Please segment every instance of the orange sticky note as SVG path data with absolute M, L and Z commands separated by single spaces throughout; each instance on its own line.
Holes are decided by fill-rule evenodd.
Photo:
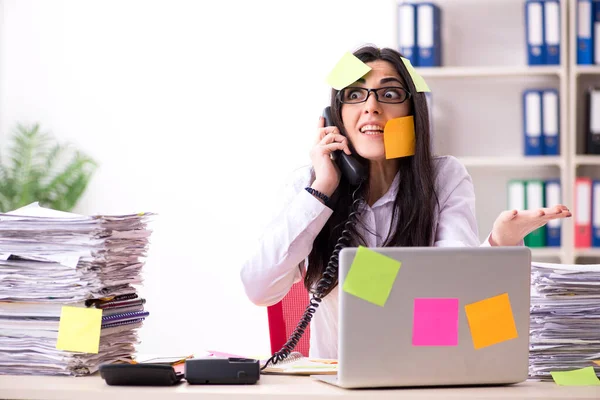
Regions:
M 415 154 L 415 133 L 414 120 L 413 116 L 407 116 L 389 120 L 384 127 L 384 146 L 386 159 L 390 159 L 402 157 L 411 156 Z
M 57 349 L 77 352 L 92 353 L 97 354 L 99 350 L 99 346 L 101 330 L 102 314 L 102 309 L 62 306 L 59 326 L 58 339 L 56 345 Z
M 465 310 L 471 333 L 474 346 L 475 349 L 479 349 L 513 339 L 518 337 L 516 326 L 508 294 L 505 293 L 500 295 L 482 300 L 471 304 L 465 305 Z
M 599 366 L 600 366 L 600 360 L 593 360 L 592 362 Z

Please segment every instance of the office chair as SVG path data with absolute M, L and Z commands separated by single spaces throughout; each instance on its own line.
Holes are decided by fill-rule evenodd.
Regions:
M 305 288 L 302 279 L 299 282 L 295 283 L 285 297 L 278 303 L 267 308 L 269 326 L 271 350 L 272 354 L 280 350 L 287 341 L 294 330 L 308 305 L 309 297 L 308 292 Z M 309 353 L 310 333 L 310 325 L 299 341 L 296 347 L 293 351 L 301 352 L 307 358 Z

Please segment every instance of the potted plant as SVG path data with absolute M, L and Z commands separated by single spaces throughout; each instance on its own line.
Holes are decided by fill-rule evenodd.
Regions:
M 97 166 L 96 162 L 85 154 L 68 144 L 59 144 L 49 134 L 41 132 L 38 123 L 30 127 L 18 125 L 10 141 L 7 154 L 0 158 L 0 212 L 6 212 L 37 201 L 42 206 L 63 211 L 69 211 L 73 209 L 85 190 Z

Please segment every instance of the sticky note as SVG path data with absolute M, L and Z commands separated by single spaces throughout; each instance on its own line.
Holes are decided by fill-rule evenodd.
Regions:
M 458 346 L 458 340 L 459 302 L 457 298 L 414 298 L 414 304 L 413 323 L 412 342 L 413 346 Z
M 340 90 L 355 82 L 372 69 L 351 53 L 347 52 L 341 58 L 327 77 L 327 83 L 335 89 Z
M 517 338 L 518 336 L 513 314 L 508 294 L 506 293 L 486 299 L 464 306 L 473 342 L 474 348 L 479 349 L 513 339 Z
M 594 368 L 590 366 L 580 369 L 569 371 L 551 372 L 551 376 L 558 385 L 565 386 L 600 386 L 600 381 L 596 375 Z
M 599 366 L 600 366 L 600 360 L 593 360 L 592 362 Z
M 58 339 L 56 345 L 57 349 L 77 352 L 92 353 L 97 354 L 99 349 L 102 315 L 102 309 L 62 306 L 59 326 Z
M 414 68 L 409 60 L 403 57 L 401 58 L 409 73 L 411 77 L 416 88 L 417 92 L 429 92 L 431 91 L 427 84 L 423 78 Z
M 384 306 L 389 296 L 399 270 L 401 266 L 401 262 L 378 253 L 360 245 L 344 282 L 342 289 L 346 292 L 379 306 Z
M 390 159 L 402 157 L 411 156 L 415 154 L 415 134 L 414 119 L 412 115 L 388 120 L 384 128 L 384 147 L 386 159 Z

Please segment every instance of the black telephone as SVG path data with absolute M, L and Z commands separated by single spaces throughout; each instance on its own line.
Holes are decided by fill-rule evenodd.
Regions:
M 360 184 L 362 180 L 364 180 L 366 176 L 366 171 L 363 165 L 355 158 L 346 154 L 342 150 L 335 151 L 336 161 L 341 172 L 351 184 L 355 186 Z M 325 126 L 333 126 L 331 114 L 331 107 L 327 106 L 323 111 L 323 117 L 325 120 Z
M 357 159 L 344 153 L 343 151 L 336 151 L 337 156 L 336 160 L 343 176 L 345 176 L 352 185 L 359 186 L 353 191 L 351 209 L 347 220 L 344 224 L 344 228 L 341 235 L 336 244 L 323 275 L 319 280 L 307 307 L 290 337 L 281 350 L 273 354 L 260 370 L 264 370 L 270 363 L 274 364 L 287 358 L 291 352 L 296 346 L 304 332 L 308 327 L 312 318 L 322 299 L 332 283 L 336 280 L 338 273 L 338 260 L 339 252 L 351 243 L 351 238 L 350 228 L 356 223 L 359 205 L 364 201 L 358 194 L 366 177 L 366 169 L 359 163 Z M 326 107 L 323 112 L 323 116 L 325 120 L 325 126 L 333 126 L 331 116 L 330 107 Z

